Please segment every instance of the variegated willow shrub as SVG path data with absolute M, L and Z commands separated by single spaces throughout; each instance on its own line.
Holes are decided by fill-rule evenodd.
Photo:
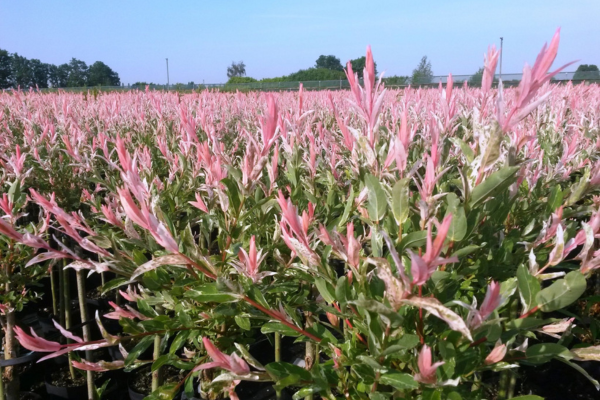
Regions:
M 241 381 L 272 382 L 278 391 L 293 389 L 296 398 L 315 396 L 330 399 L 484 398 L 495 374 L 517 371 L 520 364 L 537 365 L 557 359 L 581 371 L 597 388 L 599 383 L 576 363 L 598 358 L 597 323 L 585 318 L 577 300 L 594 295 L 585 289 L 600 263 L 596 239 L 600 233 L 600 122 L 600 88 L 596 85 L 552 85 L 549 71 L 558 51 L 558 31 L 548 46 L 544 46 L 533 67 L 525 66 L 521 86 L 513 89 L 491 88 L 499 52 L 493 47 L 487 52 L 481 89 L 449 82 L 438 89 L 387 90 L 376 80 L 370 48 L 362 84 L 348 63 L 351 92 L 225 93 L 206 91 L 184 95 L 147 90 L 86 96 L 61 92 L 52 94 L 14 92 L 1 94 L 2 189 L 17 186 L 37 208 L 42 228 L 23 221 L 5 200 L 0 227 L 5 242 L 31 248 L 28 267 L 67 259 L 66 268 L 116 274 L 102 289 L 120 291 L 122 302 L 110 314 L 95 316 L 102 329 L 102 317 L 118 319 L 124 331 L 89 343 L 62 329 L 75 343 L 65 344 L 45 340 L 15 326 L 18 341 L 27 349 L 52 353 L 45 358 L 71 352 L 118 345 L 125 354 L 124 361 L 73 358 L 73 364 L 82 370 L 132 369 L 151 362 L 155 370 L 169 364 L 187 372 L 187 378 L 178 385 L 162 385 L 153 398 L 167 398 L 183 388 L 189 395 L 238 398 L 234 390 Z M 281 358 L 282 338 L 305 344 L 303 367 Z M 252 344 L 265 337 L 274 343 L 272 362 L 261 364 Z M 154 344 L 154 360 L 140 360 L 140 355 Z M 5 297 L 5 308 L 15 304 Z

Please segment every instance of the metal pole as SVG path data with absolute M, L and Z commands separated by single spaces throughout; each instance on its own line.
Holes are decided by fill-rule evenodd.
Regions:
M 499 71 L 500 79 L 502 79 L 502 65 L 503 47 L 503 37 L 500 37 L 501 42 L 500 57 L 500 62 Z
M 167 75 L 167 90 L 169 90 L 169 71 L 168 58 L 166 58 Z

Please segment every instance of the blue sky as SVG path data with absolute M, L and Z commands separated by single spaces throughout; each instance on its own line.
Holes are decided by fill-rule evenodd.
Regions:
M 169 58 L 171 82 L 195 82 L 218 83 L 226 81 L 226 68 L 233 60 L 244 60 L 248 75 L 257 78 L 280 76 L 312 66 L 319 55 L 335 54 L 343 62 L 364 55 L 366 46 L 371 45 L 379 69 L 387 75 L 409 75 L 424 54 L 429 57 L 435 75 L 472 73 L 480 67 L 488 44 L 499 43 L 499 37 L 504 36 L 503 73 L 520 72 L 525 62 L 532 63 L 543 43 L 550 40 L 556 28 L 561 27 L 561 43 L 555 67 L 577 58 L 583 63 L 600 64 L 600 0 L 557 1 L 553 0 L 486 1 L 482 0 L 434 1 L 357 1 L 349 0 L 257 1 L 217 0 L 209 1 L 100 0 L 94 1 L 0 0 L 0 48 L 54 64 L 64 63 L 75 57 L 90 64 L 100 59 L 116 70 L 125 84 L 140 81 L 166 83 L 165 58 Z

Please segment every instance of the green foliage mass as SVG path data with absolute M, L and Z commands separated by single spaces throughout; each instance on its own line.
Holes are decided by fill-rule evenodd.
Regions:
M 89 66 L 83 61 L 74 58 L 67 64 L 56 65 L 44 63 L 37 59 L 28 59 L 16 53 L 12 54 L 5 50 L 0 49 L 0 89 L 19 87 L 23 89 L 31 87 L 45 88 L 52 87 L 75 87 L 98 86 L 118 86 L 121 82 L 118 74 L 103 62 L 98 61 Z

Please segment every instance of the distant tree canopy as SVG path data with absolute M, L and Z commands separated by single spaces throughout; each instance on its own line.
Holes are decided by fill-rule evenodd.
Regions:
M 227 82 L 226 84 L 233 84 L 248 83 L 259 82 L 255 79 L 250 77 L 231 77 Z
M 244 61 L 237 62 L 239 63 L 232 62 L 231 67 L 230 65 L 227 69 L 227 76 L 228 78 L 237 77 L 242 77 L 246 75 L 246 71 Z
M 140 81 L 133 83 L 131 86 L 138 89 L 145 89 L 147 85 L 148 86 L 158 86 L 154 83 L 150 82 L 141 82 Z
M 12 83 L 11 74 L 12 76 L 11 67 L 11 58 L 9 54 L 6 50 L 0 50 L 0 89 L 7 88 L 11 87 Z
M 417 67 L 413 71 L 411 79 L 411 83 L 416 84 L 422 84 L 431 83 L 433 76 L 432 67 L 430 62 L 428 61 L 427 56 L 423 56 Z
M 342 71 L 328 69 L 322 68 L 308 68 L 310 69 L 300 70 L 287 76 L 287 80 L 292 81 L 315 81 L 334 80 L 345 79 L 345 73 Z
M 4 50 L 0 49 L 0 89 L 22 87 L 20 88 L 37 87 L 41 88 L 54 87 L 81 87 L 101 85 L 106 86 L 116 86 L 120 85 L 119 75 L 104 63 L 99 60 L 88 67 L 85 62 L 74 58 L 67 64 L 55 65 L 44 63 L 37 59 L 28 59 L 15 53 L 11 54 Z
M 316 61 L 314 69 L 325 69 L 337 71 L 343 71 L 343 67 L 340 61 L 341 60 L 333 55 L 324 56 L 326 55 L 321 55 Z
M 468 85 L 470 86 L 477 87 L 481 87 L 483 77 L 484 69 L 482 66 L 479 70 L 468 79 Z M 499 78 L 494 78 L 492 83 L 496 84 L 499 82 Z
M 590 65 L 586 64 L 582 64 L 578 66 L 578 67 L 573 77 L 573 80 L 595 80 L 600 79 L 600 72 L 599 68 L 595 65 L 591 64 Z
M 108 66 L 104 63 L 100 61 L 97 61 L 89 67 L 88 72 L 88 86 L 95 86 L 99 85 L 104 86 L 120 86 L 120 80 L 118 74 L 115 72 Z
M 392 76 L 388 77 L 385 77 L 381 80 L 388 86 L 403 86 L 408 85 L 409 81 L 410 81 L 410 77 L 406 76 Z
M 361 57 L 356 59 L 350 60 L 352 67 L 353 72 L 357 73 L 360 79 L 364 78 L 363 77 L 363 73 L 366 63 L 366 58 L 367 57 L 363 56 Z M 374 62 L 375 75 L 377 75 L 377 64 Z

